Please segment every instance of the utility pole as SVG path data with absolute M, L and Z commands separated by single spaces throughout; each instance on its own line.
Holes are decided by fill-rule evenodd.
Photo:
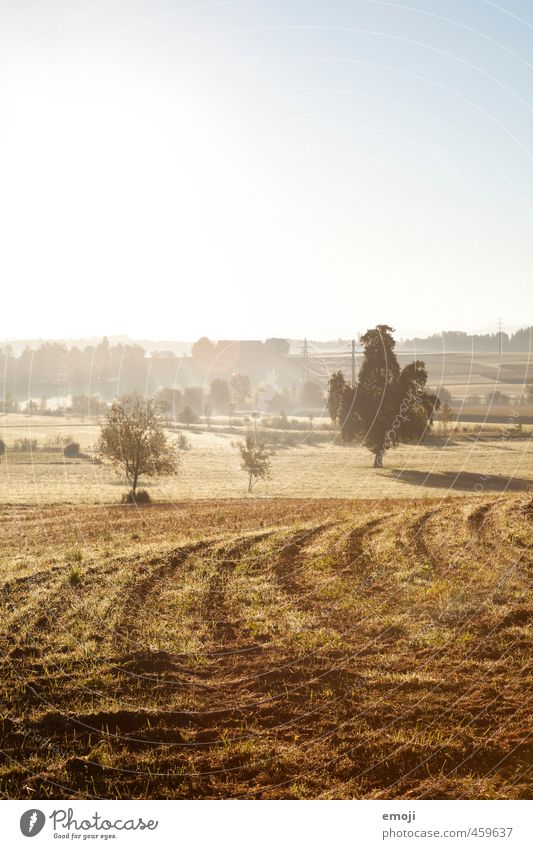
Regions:
M 307 381 L 308 375 L 308 344 L 307 339 L 304 339 L 303 350 L 303 379 L 304 385 Z
M 499 335 L 498 333 L 499 339 L 499 361 L 501 364 L 503 350 L 502 329 L 502 321 L 501 316 L 498 321 Z
M 352 339 L 351 348 L 351 381 L 352 387 L 355 387 L 356 364 L 355 361 L 355 339 Z

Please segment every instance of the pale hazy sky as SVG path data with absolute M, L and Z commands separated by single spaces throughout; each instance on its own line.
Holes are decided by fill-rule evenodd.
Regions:
M 0 338 L 59 337 L 120 333 L 153 338 L 257 338 L 273 335 L 336 338 L 384 321 L 404 334 L 448 328 L 493 329 L 500 315 L 508 328 L 531 323 L 533 239 L 533 6 L 529 0 L 411 0 L 407 3 L 351 0 L 0 0 Z

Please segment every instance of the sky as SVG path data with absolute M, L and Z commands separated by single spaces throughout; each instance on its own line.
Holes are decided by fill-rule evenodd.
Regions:
M 495 332 L 500 316 L 506 330 L 533 323 L 531 289 L 533 249 L 533 8 L 529 0 L 409 0 L 92 0 L 0 0 L 0 338 L 66 338 L 111 334 L 160 339 L 303 337 L 323 339 L 345 338 L 378 323 L 389 323 L 403 336 L 452 329 Z

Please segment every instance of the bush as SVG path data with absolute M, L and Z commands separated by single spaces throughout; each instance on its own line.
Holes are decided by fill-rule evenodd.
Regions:
M 56 434 L 48 436 L 43 443 L 44 448 L 49 451 L 62 451 L 67 444 L 74 441 L 74 436 L 70 433 L 66 434 L 60 433 L 56 433 Z
M 1 439 L 0 440 L 0 456 L 3 456 L 6 452 L 6 446 L 5 442 Z
M 68 458 L 77 458 L 81 456 L 80 448 L 80 444 L 77 442 L 69 442 L 64 446 L 63 451 L 64 456 Z
M 37 449 L 38 443 L 37 439 L 27 438 L 26 437 L 15 440 L 14 445 L 14 449 L 18 451 L 33 451 Z
M 178 421 L 179 421 L 189 426 L 193 424 L 198 422 L 199 419 L 198 416 L 193 409 L 189 406 L 185 406 L 178 416 Z
M 191 444 L 187 438 L 181 431 L 178 435 L 178 439 L 177 443 L 179 451 L 187 451 L 191 449 Z
M 127 493 L 123 493 L 121 501 L 124 504 L 137 504 L 150 503 L 151 499 L 149 493 L 145 490 L 139 490 L 134 494 L 132 489 Z

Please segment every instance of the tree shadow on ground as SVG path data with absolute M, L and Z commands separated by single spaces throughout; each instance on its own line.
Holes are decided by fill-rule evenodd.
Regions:
M 533 489 L 533 480 L 519 477 L 510 477 L 499 475 L 486 475 L 482 473 L 477 473 L 462 471 L 458 472 L 454 471 L 429 472 L 407 469 L 391 469 L 391 475 L 398 481 L 416 486 L 422 486 L 472 492 L 505 492 L 525 491 Z

